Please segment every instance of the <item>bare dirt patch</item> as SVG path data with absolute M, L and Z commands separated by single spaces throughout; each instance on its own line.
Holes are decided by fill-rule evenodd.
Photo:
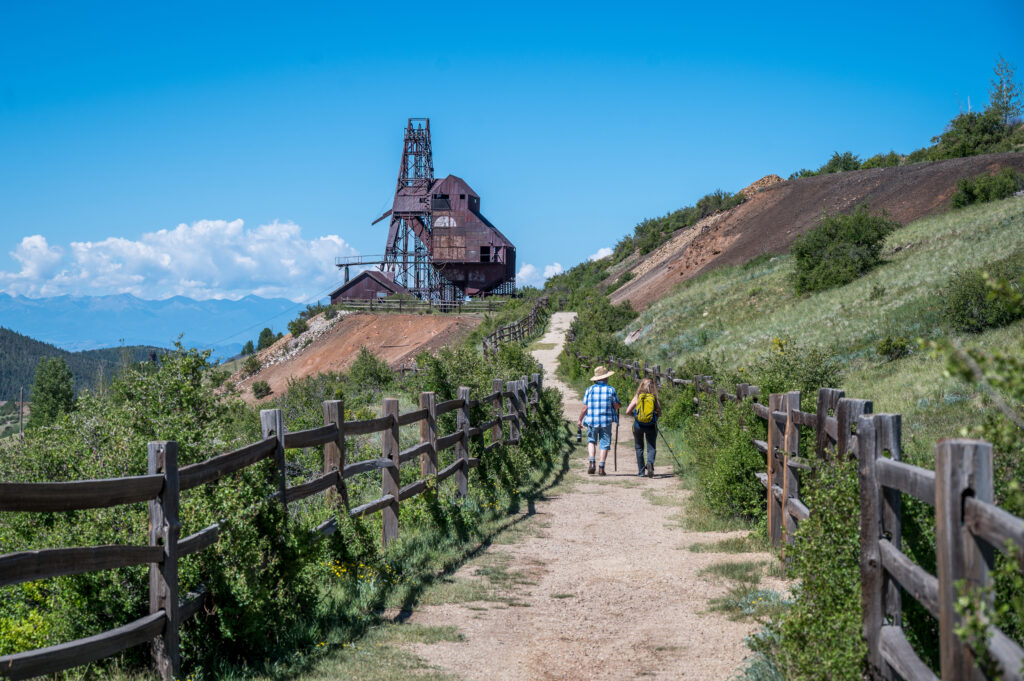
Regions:
M 308 331 L 297 339 L 287 335 L 272 346 L 258 354 L 261 362 L 268 365 L 255 375 L 243 378 L 240 373 L 232 377 L 242 391 L 244 400 L 255 402 L 249 386 L 256 380 L 266 380 L 274 394 L 284 391 L 288 378 L 299 378 L 329 371 L 344 371 L 353 363 L 361 348 L 365 347 L 393 367 L 407 366 L 419 352 L 435 351 L 464 337 L 481 323 L 482 317 L 477 315 L 403 314 L 385 314 L 351 313 L 340 317 L 303 349 Z M 319 327 L 321 316 L 309 321 L 311 329 Z
M 657 465 L 654 479 L 637 478 L 628 428 L 620 432 L 619 470 L 601 478 L 584 474 L 585 451 L 580 447 L 564 482 L 535 503 L 535 512 L 525 521 L 532 529 L 513 543 L 492 545 L 481 557 L 462 567 L 452 579 L 466 586 L 460 593 L 472 593 L 470 586 L 484 580 L 506 596 L 475 601 L 424 599 L 431 604 L 414 612 L 409 621 L 430 627 L 439 623 L 456 626 L 464 640 L 411 645 L 412 651 L 429 663 L 465 679 L 486 681 L 625 679 L 641 677 L 660 679 L 727 679 L 746 656 L 743 640 L 756 626 L 748 620 L 736 621 L 711 609 L 711 599 L 727 595 L 730 585 L 723 579 L 709 580 L 706 571 L 722 561 L 770 561 L 768 553 L 736 554 L 688 551 L 690 544 L 717 542 L 738 533 L 684 532 L 677 519 L 687 495 L 667 465 Z M 545 367 L 545 384 L 562 390 L 566 417 L 574 423 L 581 407 L 578 397 L 552 374 L 573 313 L 557 313 L 534 355 Z M 659 452 L 659 462 L 670 460 Z
M 628 300 L 640 311 L 667 294 L 679 282 L 717 266 L 742 264 L 763 253 L 784 253 L 797 236 L 813 228 L 825 212 L 848 212 L 861 203 L 867 203 L 872 211 L 886 211 L 902 225 L 944 211 L 959 179 L 1008 167 L 1024 171 L 1024 153 L 1004 153 L 895 167 L 856 171 L 785 181 L 774 181 L 769 175 L 745 189 L 755 191 L 743 204 L 716 216 L 713 222 L 697 225 L 672 239 L 669 247 L 654 251 L 646 260 L 654 260 L 648 267 L 643 260 L 635 267 L 636 277 L 611 294 L 611 302 L 615 304 Z

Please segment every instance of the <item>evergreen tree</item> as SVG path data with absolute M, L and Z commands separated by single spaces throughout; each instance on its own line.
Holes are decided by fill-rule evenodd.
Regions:
M 255 350 L 252 340 L 246 342 L 241 351 L 242 356 L 254 354 Z
M 269 327 L 265 327 L 260 333 L 258 337 L 257 348 L 259 350 L 263 350 L 271 346 L 277 339 L 277 337 Z
M 994 69 L 994 77 L 991 81 L 990 96 L 988 111 L 992 112 L 1004 127 L 1009 127 L 1016 123 L 1024 110 L 1021 100 L 1022 91 L 1020 85 L 1014 81 L 1014 66 L 1001 56 Z
M 67 363 L 60 356 L 41 359 L 36 367 L 35 380 L 32 388 L 30 417 L 28 425 L 31 428 L 50 424 L 63 413 L 71 412 L 74 407 L 73 375 Z

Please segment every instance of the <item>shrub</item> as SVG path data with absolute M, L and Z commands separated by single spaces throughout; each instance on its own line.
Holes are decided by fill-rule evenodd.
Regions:
M 901 336 L 888 335 L 879 342 L 876 347 L 877 354 L 889 361 L 893 361 L 906 356 L 910 354 L 912 345 L 909 340 Z
M 953 329 L 961 332 L 974 333 L 1007 325 L 1020 318 L 1020 310 L 1005 297 L 993 295 L 985 277 L 1005 280 L 1010 288 L 1018 292 L 1024 290 L 1024 251 L 1018 251 L 1003 259 L 986 266 L 956 273 L 939 297 L 943 319 Z
M 300 318 L 287 323 L 288 329 L 293 338 L 297 338 L 303 333 L 308 330 L 308 325 L 304 319 Z
M 246 375 L 251 375 L 256 373 L 263 367 L 259 359 L 256 355 L 251 355 L 243 362 L 242 369 Z
M 629 281 L 635 278 L 635 273 L 631 270 L 625 272 L 612 284 L 606 289 L 605 293 L 609 294 L 616 290 Z
M 751 444 L 751 437 L 764 438 L 763 427 L 758 419 L 746 418 L 749 428 L 741 426 L 740 409 L 746 411 L 750 408 L 726 402 L 721 413 L 708 402 L 704 402 L 700 418 L 691 419 L 685 433 L 686 450 L 691 460 L 697 481 L 697 492 L 714 512 L 720 516 L 759 519 L 765 515 L 765 502 L 764 489 L 755 474 L 765 467 L 764 457 Z
M 329 307 L 324 311 L 324 318 L 327 320 L 331 320 L 335 318 L 338 313 L 338 309 L 333 305 Z
M 244 356 L 251 355 L 255 352 L 255 348 L 252 340 L 248 340 L 243 346 L 240 354 Z
M 1007 166 L 994 175 L 983 174 L 970 178 L 962 178 L 958 181 L 956 190 L 952 195 L 950 201 L 953 208 L 960 208 L 977 203 L 981 203 L 1008 198 L 1024 187 L 1024 175 Z
M 818 227 L 798 237 L 793 243 L 791 249 L 795 263 L 795 286 L 798 293 L 812 292 L 846 284 L 858 278 L 880 262 L 880 255 L 886 236 L 899 225 L 885 215 L 875 216 L 869 214 L 866 206 L 862 204 L 850 215 L 837 214 L 824 216 Z
M 271 392 L 271 389 L 267 381 L 263 380 L 255 381 L 252 385 L 252 393 L 258 400 L 268 396 Z
M 862 620 L 859 559 L 860 517 L 857 460 L 847 459 L 842 461 L 822 461 L 804 478 L 801 494 L 809 508 L 815 509 L 811 517 L 800 524 L 792 551 L 792 577 L 795 581 L 793 606 L 784 612 L 776 626 L 781 632 L 778 654 L 786 679 L 803 680 L 861 681 L 867 648 L 860 634 Z
M 901 164 L 902 156 L 893 150 L 886 154 L 878 154 L 867 159 L 860 165 L 861 169 L 879 168 L 897 166 Z
M 347 372 L 347 376 L 354 385 L 375 390 L 381 390 L 390 385 L 394 380 L 394 374 L 386 362 L 378 358 L 367 348 L 361 347 L 356 359 Z
M 883 285 L 876 284 L 872 286 L 869 296 L 869 300 L 874 301 L 882 300 L 885 297 L 886 289 Z
M 764 402 L 770 394 L 799 390 L 803 399 L 808 399 L 813 406 L 818 388 L 838 386 L 842 375 L 841 363 L 829 352 L 821 348 L 810 348 L 796 344 L 784 338 L 775 338 L 770 349 L 755 358 L 749 367 L 740 367 L 738 374 L 728 378 L 727 384 L 747 382 L 760 387 Z

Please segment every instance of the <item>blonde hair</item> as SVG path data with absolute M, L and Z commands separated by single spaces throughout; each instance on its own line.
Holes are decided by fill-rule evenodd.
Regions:
M 637 396 L 641 393 L 648 393 L 653 394 L 656 398 L 658 395 L 656 382 L 651 378 L 643 378 L 640 383 L 637 390 Z

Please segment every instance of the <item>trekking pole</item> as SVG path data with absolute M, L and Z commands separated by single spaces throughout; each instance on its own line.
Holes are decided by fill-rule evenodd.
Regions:
M 613 446 L 613 471 L 617 473 L 617 452 L 618 432 L 618 428 L 619 424 L 617 419 L 615 425 L 615 434 Z
M 670 444 L 668 438 L 664 434 L 662 430 L 658 427 L 658 431 L 669 450 L 674 459 L 679 467 L 682 468 L 682 464 L 681 463 L 675 454 Z

